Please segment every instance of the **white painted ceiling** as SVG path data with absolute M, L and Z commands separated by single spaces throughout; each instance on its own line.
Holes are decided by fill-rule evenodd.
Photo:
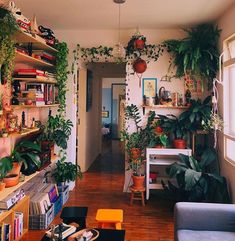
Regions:
M 215 20 L 227 9 L 235 2 L 235 0 L 126 0 L 126 3 L 121 5 L 121 29 L 130 29 L 138 27 L 142 29 L 167 28 L 177 28 Z M 15 0 L 16 4 L 20 7 L 22 11 L 27 17 L 32 18 L 33 14 L 36 14 L 38 22 L 54 29 L 116 29 L 118 26 L 118 5 L 111 0 Z

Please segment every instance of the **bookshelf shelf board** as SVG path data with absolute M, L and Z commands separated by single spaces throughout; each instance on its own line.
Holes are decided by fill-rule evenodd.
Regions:
M 42 80 L 34 78 L 22 78 L 16 77 L 18 78 L 13 78 L 13 80 L 17 80 L 23 82 L 34 83 L 38 83 L 57 84 L 57 81 L 55 80 Z
M 23 185 L 27 182 L 31 180 L 31 179 L 36 176 L 41 172 L 45 170 L 43 169 L 40 171 L 38 171 L 29 176 L 25 176 L 25 180 L 22 182 L 21 182 L 15 186 L 9 188 L 5 188 L 2 192 L 1 190 L 0 196 L 0 200 L 2 200 L 12 193 L 13 192 L 20 188 Z M 54 156 L 51 161 L 51 164 L 57 162 L 59 158 L 58 156 Z M 18 204 L 20 204 L 19 202 Z
M 52 104 L 48 105 L 39 106 L 33 105 L 16 105 L 11 107 L 15 110 L 27 109 L 38 108 L 51 108 L 55 107 L 54 108 L 59 106 L 59 104 Z
M 154 108 L 159 109 L 157 108 L 161 109 L 159 108 L 172 109 L 188 109 L 188 107 L 186 106 L 172 106 L 160 105 L 146 106 L 144 105 L 141 107 L 146 108 Z
M 27 47 L 28 42 L 29 43 L 32 43 L 33 47 L 33 49 L 45 50 L 51 52 L 59 52 L 56 49 L 46 44 L 45 40 L 39 36 L 38 35 L 34 35 L 34 37 L 32 34 L 24 32 L 20 30 L 15 34 L 16 35 L 12 38 L 17 42 L 21 43 L 25 43 Z
M 50 63 L 44 61 L 40 59 L 35 58 L 23 53 L 19 52 L 16 51 L 16 55 L 15 62 L 17 63 L 21 63 L 26 62 L 32 64 L 36 67 L 54 67 L 54 65 Z
M 40 131 L 40 129 L 39 128 L 35 128 L 33 129 L 29 129 L 26 131 L 21 133 L 17 133 L 16 131 L 16 133 L 12 133 L 10 134 L 6 137 L 0 137 L 1 138 L 12 138 L 23 137 L 39 133 Z

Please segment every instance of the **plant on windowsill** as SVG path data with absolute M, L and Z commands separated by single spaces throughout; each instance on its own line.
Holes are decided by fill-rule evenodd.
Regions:
M 167 174 L 168 174 L 170 178 L 176 178 L 177 185 L 173 184 L 168 180 L 168 184 L 162 182 L 165 192 L 177 201 L 202 202 L 230 203 L 230 199 L 227 187 L 227 183 L 225 178 L 216 173 L 210 171 L 209 166 L 217 159 L 217 155 L 215 149 L 207 148 L 203 153 L 201 157 L 201 161 L 197 161 L 195 158 L 180 154 L 180 161 L 171 165 L 167 170 Z

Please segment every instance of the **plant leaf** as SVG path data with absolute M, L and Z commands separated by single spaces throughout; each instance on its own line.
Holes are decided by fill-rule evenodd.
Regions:
M 197 183 L 201 177 L 202 173 L 201 172 L 197 172 L 191 169 L 187 169 L 185 172 L 185 189 L 186 191 L 190 191 Z

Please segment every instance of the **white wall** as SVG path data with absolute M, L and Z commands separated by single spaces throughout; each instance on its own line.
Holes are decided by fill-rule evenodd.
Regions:
M 234 204 L 235 202 L 235 166 L 228 162 L 228 161 L 224 160 L 224 139 L 222 134 L 220 134 L 219 139 L 220 160 L 222 161 L 220 163 L 222 174 L 223 175 L 227 178 L 232 198 Z M 218 21 L 219 28 L 221 28 L 222 29 L 220 41 L 220 46 L 222 52 L 222 46 L 224 38 L 225 39 L 234 33 L 235 33 L 234 17 L 235 15 L 235 2 L 221 17 Z M 219 88 L 219 106 L 220 114 L 224 113 L 223 112 L 223 89 L 220 85 Z

